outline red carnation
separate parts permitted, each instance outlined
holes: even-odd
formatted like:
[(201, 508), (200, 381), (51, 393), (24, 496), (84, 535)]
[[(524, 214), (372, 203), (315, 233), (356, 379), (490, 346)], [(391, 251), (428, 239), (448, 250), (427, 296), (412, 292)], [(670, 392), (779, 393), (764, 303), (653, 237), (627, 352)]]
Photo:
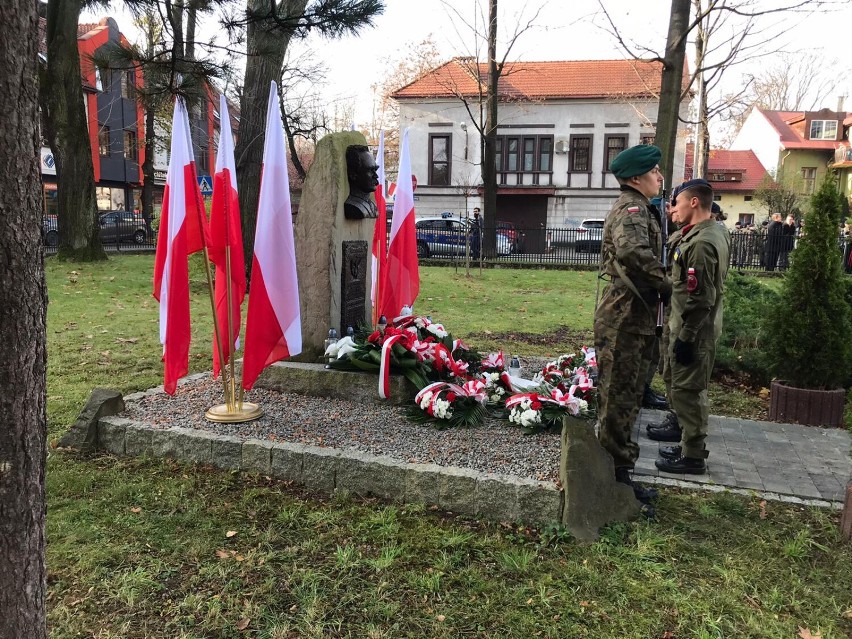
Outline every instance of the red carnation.
[(456, 397), (456, 394), (451, 391), (446, 394), (446, 400), (451, 403), (455, 401)]
[(368, 342), (373, 343), (379, 343), (381, 339), (382, 335), (382, 333), (381, 332), (377, 330), (372, 333), (367, 339)]
[(540, 410), (542, 405), (541, 404), (538, 400), (533, 400), (531, 403), (530, 407), (531, 409), (536, 411)]

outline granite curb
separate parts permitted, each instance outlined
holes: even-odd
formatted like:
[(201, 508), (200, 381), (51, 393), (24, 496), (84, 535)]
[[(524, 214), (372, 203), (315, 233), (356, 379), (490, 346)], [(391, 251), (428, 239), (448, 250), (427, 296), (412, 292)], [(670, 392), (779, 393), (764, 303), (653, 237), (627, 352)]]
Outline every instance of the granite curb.
[(480, 472), (465, 468), (403, 462), (392, 458), (345, 449), (327, 448), (287, 442), (277, 442), (214, 434), (200, 430), (174, 427), (163, 429), (111, 415), (98, 421), (98, 442), (105, 451), (122, 456), (151, 456), (212, 465), (218, 468), (267, 475), (303, 486), (308, 489), (328, 494), (343, 492), (364, 497), (375, 497), (401, 503), (420, 503), (464, 515), (480, 517), (498, 522), (507, 521), (533, 526), (559, 523), (564, 502), (563, 493), (555, 484), (506, 475)]

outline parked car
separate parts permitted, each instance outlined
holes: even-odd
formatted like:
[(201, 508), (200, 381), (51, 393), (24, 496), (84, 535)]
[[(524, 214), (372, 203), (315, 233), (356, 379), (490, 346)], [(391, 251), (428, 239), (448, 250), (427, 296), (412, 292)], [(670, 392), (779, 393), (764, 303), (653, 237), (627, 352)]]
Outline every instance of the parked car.
[[(415, 224), (417, 241), (417, 249), (418, 257), (423, 258), (435, 255), (446, 256), (462, 256), (466, 254), (468, 242), (470, 242), (469, 233), (470, 226), (461, 220), (448, 217), (424, 217), (416, 220)], [(507, 236), (497, 232), (497, 255), (507, 255), (511, 253), (511, 243)]]
[(58, 233), (58, 228), (57, 217), (54, 215), (43, 216), (42, 234), (43, 244), (48, 247), (57, 247), (59, 238)]
[(108, 211), (101, 214), (99, 219), (100, 225), (100, 238), (102, 243), (129, 242), (140, 244), (144, 243), (148, 236), (146, 226), (142, 217), (128, 211)]
[(604, 219), (596, 218), (594, 219), (584, 219), (577, 230), (577, 239), (575, 245), (576, 252), (601, 253), (602, 239), (604, 223)]
[(524, 233), (520, 232), (513, 222), (497, 221), (497, 233), (504, 235), (510, 240), (511, 253), (519, 253), (523, 252), (524, 244)]

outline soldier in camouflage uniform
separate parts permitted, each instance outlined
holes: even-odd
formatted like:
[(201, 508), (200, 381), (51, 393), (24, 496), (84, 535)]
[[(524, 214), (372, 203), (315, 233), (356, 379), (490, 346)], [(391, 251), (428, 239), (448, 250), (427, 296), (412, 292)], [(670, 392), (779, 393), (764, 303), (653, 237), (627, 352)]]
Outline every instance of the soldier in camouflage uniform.
[(659, 149), (651, 145), (639, 145), (623, 151), (611, 163), (610, 169), (621, 185), (621, 194), (606, 219), (603, 232), (601, 260), (601, 276), (608, 281), (595, 314), (594, 328), (596, 352), (599, 369), (599, 440), (614, 459), (616, 480), (633, 486), (637, 498), (646, 502), (655, 496), (653, 492), (632, 484), (630, 473), (639, 454), (638, 444), (630, 437), (639, 410), (646, 372), (650, 363), (655, 337), (657, 303), (661, 296), (666, 301), (671, 293), (671, 282), (665, 274), (660, 258), (662, 244), (659, 213), (648, 199), (658, 194), (662, 181), (658, 165), (661, 154)]
[(672, 256), (673, 295), (669, 328), (674, 339), (669, 348), (671, 361), (672, 403), (682, 429), (680, 446), (662, 446), (656, 465), (662, 471), (676, 473), (705, 474), (708, 453), (705, 446), (708, 421), (708, 388), (714, 362), (716, 345), (722, 329), (724, 283), (729, 264), (730, 234), (712, 218), (711, 209), (713, 193), (710, 184), (704, 180), (691, 180), (681, 185), (677, 192), (674, 207), (684, 224), (681, 241)]

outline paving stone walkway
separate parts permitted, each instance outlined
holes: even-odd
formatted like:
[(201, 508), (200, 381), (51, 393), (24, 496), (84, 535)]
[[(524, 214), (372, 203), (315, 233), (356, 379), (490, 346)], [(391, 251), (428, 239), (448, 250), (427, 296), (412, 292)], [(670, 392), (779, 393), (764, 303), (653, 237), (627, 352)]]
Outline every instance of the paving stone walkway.
[(647, 438), (645, 425), (651, 423), (660, 423), (665, 414), (659, 411), (642, 409), (638, 421), (640, 456), (635, 469), (635, 475), (651, 476), (704, 484), (708, 483), (810, 499), (820, 499), (834, 502), (843, 501), (846, 484), (852, 476), (852, 434), (842, 429), (829, 429), (715, 416), (710, 417), (707, 447), (710, 452), (707, 474), (700, 476), (664, 473), (655, 468), (659, 443)]

